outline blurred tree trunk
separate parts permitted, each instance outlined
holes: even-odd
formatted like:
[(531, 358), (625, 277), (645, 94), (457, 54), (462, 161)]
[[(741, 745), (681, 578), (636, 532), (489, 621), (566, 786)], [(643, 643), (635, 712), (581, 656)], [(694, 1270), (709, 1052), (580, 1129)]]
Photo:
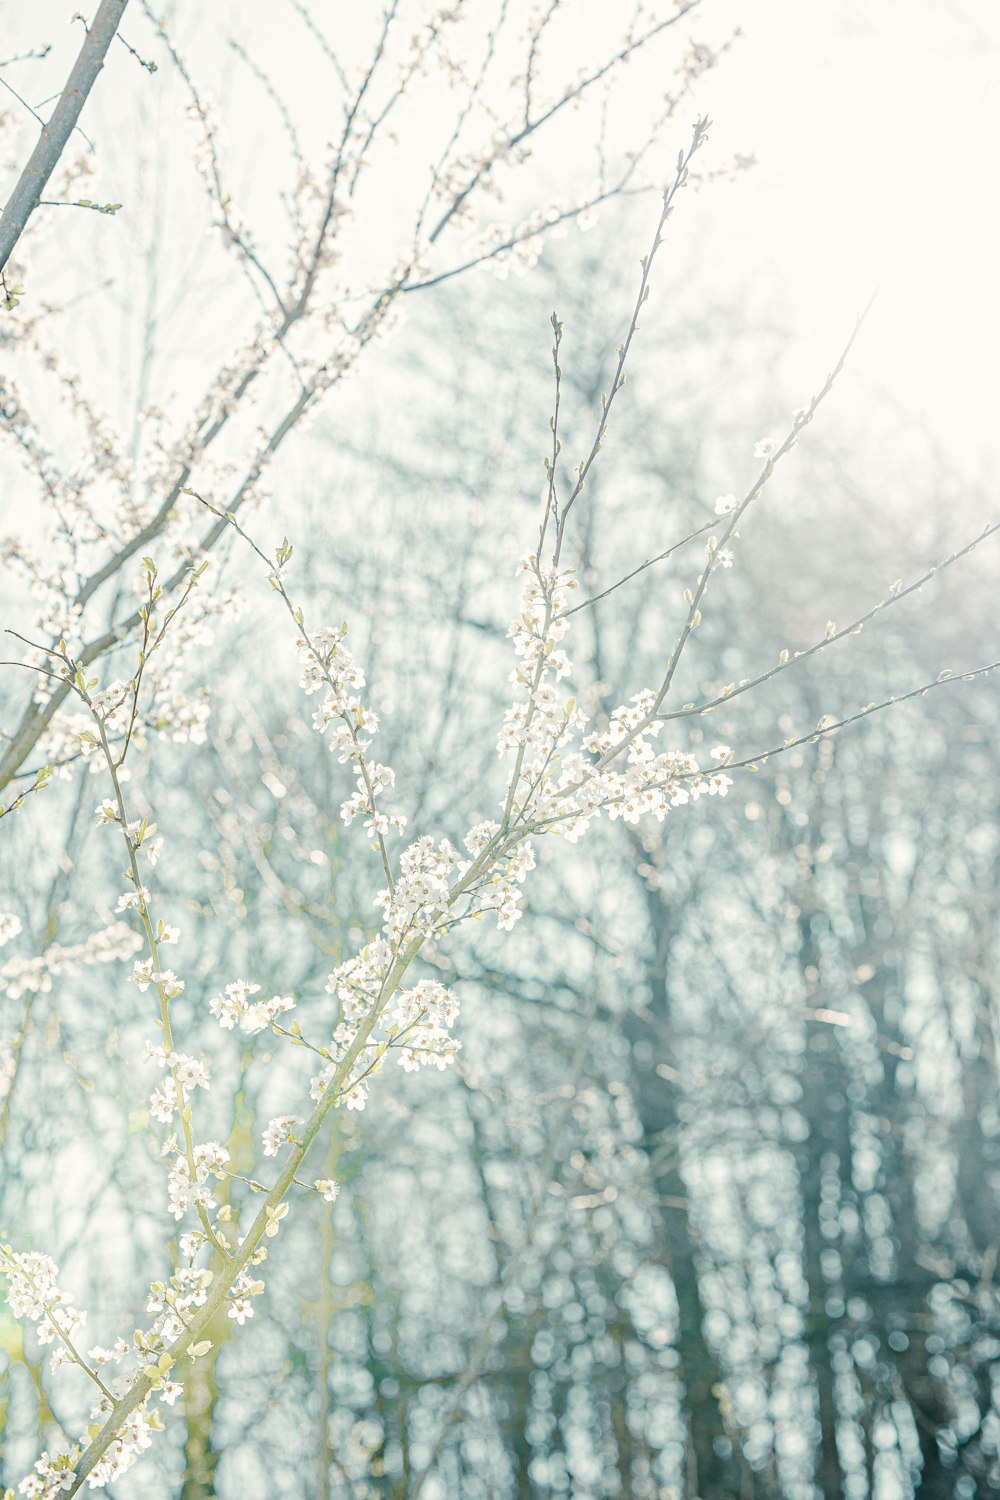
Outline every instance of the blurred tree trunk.
[[(806, 1336), (816, 1395), (819, 1440), (815, 1455), (815, 1480), (825, 1500), (836, 1500), (844, 1494), (845, 1479), (838, 1439), (841, 1416), (837, 1393), (832, 1336), (838, 1320), (827, 1311), (832, 1295), (846, 1303), (839, 1211), (845, 1197), (852, 1196), (850, 1132), (846, 1091), (849, 1084), (834, 1027), (820, 1020), (808, 1020), (801, 1069), (801, 1106), (809, 1131), (795, 1149), (801, 1197), (804, 1271), (809, 1297)], [(812, 878), (812, 865), (797, 859), (797, 877), (790, 890), (797, 941), (798, 984), (807, 1006), (816, 1006), (823, 964), (820, 937), (827, 924)], [(784, 818), (786, 848), (802, 847), (809, 834)], [(816, 838), (821, 811), (815, 797), (810, 812)], [(836, 1179), (836, 1204), (829, 1191)]]
[(186, 1426), (185, 1453), (185, 1473), (180, 1500), (208, 1500), (215, 1495), (214, 1479), (220, 1453), (214, 1447), (212, 1434), (215, 1406), (217, 1399), (216, 1368), (219, 1344), (213, 1340), (213, 1346), (206, 1356), (193, 1362), (184, 1389), (184, 1414)]
[[(633, 1062), (633, 1096), (643, 1135), (642, 1145), (651, 1165), (651, 1181), (661, 1205), (662, 1249), (660, 1260), (672, 1279), (679, 1310), (677, 1349), (685, 1392), (685, 1412), (699, 1500), (729, 1500), (741, 1494), (741, 1473), (722, 1413), (724, 1378), (719, 1361), (704, 1332), (705, 1313), (698, 1272), (696, 1235), (686, 1206), (687, 1188), (683, 1178), (677, 1144), (680, 1133), (677, 1086), (657, 1073), (655, 1063)], [(635, 1058), (641, 1058), (652, 1040), (654, 1060), (661, 1061), (656, 1041), (668, 1032), (670, 1001), (667, 979), (669, 947), (676, 928), (659, 894), (644, 882), (647, 910), (654, 946), (654, 961), (647, 973), (650, 1017), (658, 1024), (655, 1033), (640, 1014), (628, 1011), (623, 1027)]]

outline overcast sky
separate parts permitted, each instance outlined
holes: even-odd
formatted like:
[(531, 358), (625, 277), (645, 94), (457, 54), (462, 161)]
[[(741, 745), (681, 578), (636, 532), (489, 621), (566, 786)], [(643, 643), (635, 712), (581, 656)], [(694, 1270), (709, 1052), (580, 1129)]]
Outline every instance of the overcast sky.
[[(757, 306), (794, 332), (789, 376), (806, 394), (877, 284), (883, 287), (856, 357), (856, 393), (884, 388), (924, 422), (973, 473), (999, 457), (995, 405), (1000, 386), (1000, 295), (996, 273), (1000, 163), (1000, 9), (990, 0), (754, 0), (705, 0), (685, 25), (692, 36), (720, 40), (739, 25), (744, 34), (721, 66), (703, 78), (697, 104), (715, 120), (709, 169), (739, 153), (756, 155), (758, 166), (735, 184), (713, 189), (710, 209), (698, 211), (698, 254), (709, 293)], [(172, 6), (196, 68), (218, 58), (231, 34), (290, 81), (297, 113), (307, 132), (317, 96), (305, 85), (320, 64), (286, 5), (245, 1), (207, 6)], [(6, 69), (4, 74), (36, 104), (61, 81), (80, 39), (70, 0), (4, 0), (0, 5), (7, 56), (44, 41), (54, 45), (50, 59)], [(119, 48), (85, 116), (105, 161), (104, 184), (113, 192), (115, 153), (135, 143), (109, 139), (112, 90), (156, 87)], [(317, 3), (313, 13), (347, 55), (379, 8)], [(155, 48), (139, 5), (129, 5), (122, 33), (148, 52)], [(257, 189), (267, 201), (267, 134), (253, 156)], [(607, 7), (583, 5), (579, 46), (587, 51), (586, 26), (606, 23)], [(664, 162), (671, 161), (687, 122), (666, 140)], [(651, 81), (640, 76), (637, 111)], [(495, 7), (481, 0), (485, 22)], [(99, 220), (101, 233), (118, 227)], [(241, 129), (244, 115), (227, 122)], [(205, 84), (220, 89), (219, 75)]]

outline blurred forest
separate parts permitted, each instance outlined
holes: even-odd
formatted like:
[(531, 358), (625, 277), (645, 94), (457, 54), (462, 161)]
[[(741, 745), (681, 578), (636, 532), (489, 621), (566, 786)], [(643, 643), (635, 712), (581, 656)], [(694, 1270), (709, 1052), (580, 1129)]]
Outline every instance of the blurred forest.
[[(948, 685), (788, 751), (782, 742), (995, 656), (996, 556), (991, 540), (863, 629), (677, 730), (687, 747), (727, 743), (758, 769), (737, 771), (731, 792), (634, 827), (604, 820), (581, 843), (544, 846), (514, 933), (464, 927), (430, 961), (463, 998), (456, 1067), (378, 1077), (364, 1113), (334, 1112), (316, 1149), (316, 1171), (342, 1184), (334, 1209), (312, 1197), (290, 1216), (252, 1324), (219, 1320), (163, 1436), (110, 1494), (179, 1500), (256, 1496), (354, 1500), (820, 1500), (968, 1500), (1000, 1491), (1000, 1110), (998, 1106), (998, 739), (996, 677)], [(432, 286), (274, 472), (245, 525), (267, 547), (290, 536), (296, 592), (313, 618), (350, 623), (412, 830), (453, 838), (497, 810), (496, 729), (505, 700), (516, 560), (535, 543), (551, 400), (550, 312), (566, 322), (562, 357), (566, 452), (582, 452), (624, 328), (653, 209), (642, 199), (549, 247), (528, 277)], [(327, 1025), (326, 974), (377, 929), (371, 854), (337, 816), (351, 777), (312, 732), (285, 617), (236, 538), (222, 541), (215, 590), (241, 600), (198, 639), (184, 669), (186, 693), (211, 705), (204, 743), (144, 742), (131, 776), (168, 840), (156, 894), (184, 927), (183, 1032), (213, 1053), (214, 1089), (202, 1106), (239, 1173), (254, 1174), (260, 1128), (308, 1083), (309, 1059), (266, 1036), (223, 1048), (204, 1001), (237, 974), (294, 995), (305, 1035)], [(97, 781), (84, 773), (45, 792), (2, 824), (3, 909), (20, 913), (25, 935), (0, 956), (4, 1234), (52, 1253), (103, 1343), (140, 1318), (150, 1277), (167, 1270), (158, 1158), (135, 1077), (149, 1026), (118, 966), (87, 949), (88, 934), (114, 921), (116, 859), (93, 819)], [(675, 701), (710, 699), (817, 641), (968, 543), (997, 515), (991, 475), (974, 476), (889, 393), (851, 392), (852, 367), (742, 530), (734, 567), (716, 577)], [(653, 295), (608, 445), (581, 504), (572, 558), (589, 597), (706, 523), (714, 495), (744, 482), (754, 441), (810, 399), (839, 349), (791, 391), (785, 361), (793, 335), (780, 305), (711, 284), (682, 220), (728, 184), (707, 182), (671, 225), (677, 248)], [(574, 617), (575, 693), (600, 718), (658, 671), (702, 549), (694, 542)], [(84, 1381), (48, 1373), (47, 1352), (1, 1312), (3, 1483), (16, 1484), (44, 1436), (79, 1425)], [(6, 458), (8, 530), (24, 501)]]

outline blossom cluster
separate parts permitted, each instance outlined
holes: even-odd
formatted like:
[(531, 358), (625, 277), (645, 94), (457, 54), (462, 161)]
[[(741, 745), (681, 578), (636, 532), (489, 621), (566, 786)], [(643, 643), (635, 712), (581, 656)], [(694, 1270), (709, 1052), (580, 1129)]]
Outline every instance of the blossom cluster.
[(432, 1065), (442, 1070), (452, 1061), (460, 1046), (450, 1033), (458, 1014), (458, 1003), (453, 992), (441, 983), (423, 979), (414, 987), (398, 993), (389, 1017), (390, 1037), (398, 1036), (404, 1043), (399, 1058), (400, 1065), (408, 1071), (415, 1071), (422, 1065)]
[[(76, 1477), (74, 1463), (78, 1455), (69, 1453), (53, 1456), (46, 1449), (35, 1462), (32, 1472), (20, 1482), (19, 1491), (29, 1500), (48, 1500), (71, 1488)], [(8, 1490), (7, 1495), (13, 1496), (13, 1492)]]
[[(563, 700), (554, 685), (572, 669), (565, 651), (560, 645), (566, 630), (570, 591), (576, 586), (571, 572), (541, 567), (533, 554), (520, 565), (526, 575), (521, 612), (508, 631), (520, 661), (511, 678), (524, 694), (508, 711), (498, 742), (499, 755), (516, 755), (509, 808), (526, 831), (556, 828), (572, 841), (583, 835), (592, 819), (605, 809), (610, 819), (634, 823), (645, 813), (662, 820), (669, 810), (705, 795), (725, 794), (732, 780), (720, 769), (703, 772), (693, 754), (676, 749), (657, 752), (654, 743), (662, 728), (656, 693), (647, 688), (613, 711), (605, 729), (591, 728), (571, 697)], [(722, 746), (718, 760), (725, 760), (730, 752)]]
[(231, 1030), (237, 1027), (253, 1035), (268, 1028), (278, 1016), (294, 1008), (295, 1002), (291, 995), (276, 995), (265, 1000), (254, 1000), (250, 998), (260, 992), (261, 987), (255, 983), (244, 980), (238, 980), (224, 987), (223, 993), (212, 998), (209, 1004), (210, 1012), (224, 1029)]
[[(64, 1362), (79, 1362), (72, 1350), (71, 1341), (74, 1333), (84, 1325), (87, 1315), (71, 1306), (72, 1296), (58, 1288), (58, 1268), (50, 1256), (38, 1251), (17, 1252), (7, 1243), (0, 1244), (0, 1271), (7, 1280), (6, 1298), (11, 1315), (35, 1323), (37, 1337), (42, 1345), (59, 1341), (52, 1362), (53, 1369)], [(55, 1457), (47, 1451), (42, 1453), (28, 1476), (20, 1483), (19, 1490), (30, 1500), (47, 1500), (73, 1485), (78, 1449)]]
[(130, 983), (134, 983), (141, 992), (145, 992), (154, 983), (162, 992), (167, 999), (173, 999), (182, 993), (185, 987), (185, 981), (177, 976), (172, 969), (162, 970), (155, 968), (151, 957), (140, 960), (136, 960), (128, 977)]
[[(67, 712), (59, 708), (51, 717), (39, 743), (41, 751), (59, 779), (69, 780), (78, 761), (89, 764), (92, 774), (102, 770), (99, 737), (92, 732), (95, 714), (111, 742), (123, 745), (128, 737), (144, 737), (149, 730), (175, 742), (204, 743), (211, 704), (204, 688), (189, 694), (184, 685), (185, 661), (193, 649), (212, 640), (211, 621), (238, 612), (239, 600), (226, 590), (214, 598), (189, 594), (210, 563), (207, 559), (187, 575), (190, 582), (158, 631), (148, 599), (137, 611), (135, 618), (144, 618), (152, 644), (141, 658), (141, 695), (138, 679), (115, 678), (101, 686), (95, 680), (87, 686), (93, 711)], [(81, 606), (66, 601), (67, 579), (80, 574), (77, 568), (58, 569), (50, 576), (43, 573), (28, 549), (10, 542), (4, 553), (27, 574), (32, 592), (44, 601), (36, 627), (42, 636), (59, 643), (58, 651), (83, 650)], [(55, 692), (63, 693), (75, 674), (65, 665), (53, 676), (54, 657), (38, 648), (30, 653), (27, 664), (41, 668), (35, 679), (33, 701), (38, 707), (47, 704)], [(157, 575), (152, 559), (146, 559), (138, 584), (139, 594), (148, 594)], [(170, 630), (171, 650), (167, 656), (155, 651), (167, 622)], [(189, 551), (192, 565), (201, 554), (196, 546)], [(106, 540), (106, 533), (98, 527), (97, 540)]]
[[(7, 1300), (12, 1316), (38, 1322), (38, 1336), (47, 1343), (54, 1334), (49, 1321), (50, 1315), (58, 1310), (66, 1317), (75, 1318), (74, 1327), (83, 1321), (83, 1315), (74, 1313), (68, 1306), (73, 1298), (58, 1288), (58, 1270), (52, 1258), (41, 1252), (14, 1252), (8, 1244), (0, 1247), (0, 1265), (8, 1280)], [(65, 1328), (66, 1333), (71, 1333), (73, 1328)]]
[(20, 918), (15, 914), (0, 912), (0, 948), (19, 935), (22, 930), (22, 924)]
[(376, 898), (383, 915), (382, 934), (332, 971), (325, 988), (339, 1000), (340, 1018), (326, 1053), (329, 1062), (311, 1084), (312, 1098), (320, 1099), (351, 1053), (354, 1057), (340, 1086), (340, 1097), (349, 1109), (363, 1109), (367, 1099), (367, 1082), (391, 1049), (397, 1049), (401, 1066), (411, 1069), (427, 1062), (443, 1067), (454, 1059), (459, 1045), (450, 1033), (459, 1012), (456, 998), (445, 986), (426, 980), (394, 994), (392, 1010), (383, 1009), (396, 956), (407, 943), (431, 941), (445, 931), (451, 900), (450, 876), (471, 867), (447, 839), (436, 845), (427, 837), (416, 840), (401, 856), (399, 878)]
[[(149, 1288), (146, 1307), (153, 1319), (147, 1328), (136, 1330), (130, 1343), (119, 1337), (109, 1349), (98, 1345), (86, 1351), (92, 1378), (99, 1378), (102, 1390), (91, 1411), (91, 1422), (103, 1423), (112, 1412), (113, 1403), (128, 1393), (137, 1380), (144, 1377), (152, 1389), (116, 1432), (113, 1442), (88, 1476), (91, 1487), (102, 1487), (122, 1474), (151, 1443), (153, 1432), (162, 1429), (162, 1419), (150, 1403), (154, 1394), (161, 1403), (173, 1407), (184, 1387), (173, 1375), (174, 1358), (168, 1351), (181, 1339), (199, 1310), (205, 1306), (215, 1278), (213, 1270), (191, 1264), (208, 1239), (199, 1231), (191, 1230), (179, 1236), (180, 1255), (189, 1262), (178, 1266), (166, 1281), (154, 1281)], [(248, 1299), (263, 1291), (263, 1282), (255, 1278), (255, 1269), (266, 1257), (266, 1248), (258, 1247), (231, 1286), (229, 1316), (242, 1324), (253, 1312)], [(218, 1175), (229, 1154), (214, 1142), (194, 1149), (199, 1180), (212, 1170)], [(189, 1343), (185, 1356), (194, 1360), (209, 1352), (210, 1340)], [(106, 1368), (135, 1358), (135, 1367), (112, 1378)], [(47, 1500), (49, 1491), (31, 1491)], [(176, 1142), (167, 1142), (167, 1151), (176, 1150)]]
[(218, 1206), (208, 1181), (213, 1177), (221, 1181), (227, 1174), (225, 1168), (230, 1159), (228, 1150), (216, 1141), (192, 1145), (190, 1161), (185, 1150), (181, 1149), (175, 1136), (170, 1136), (163, 1146), (160, 1154), (171, 1160), (168, 1169), (168, 1188), (169, 1210), (178, 1222), (192, 1206), (209, 1213)]
[(262, 1133), (263, 1151), (266, 1157), (272, 1157), (277, 1156), (282, 1146), (294, 1140), (294, 1126), (300, 1122), (297, 1116), (279, 1116), (270, 1120), (268, 1125)]
[[(498, 929), (511, 930), (522, 914), (520, 903), (522, 886), (535, 865), (535, 854), (531, 844), (526, 838), (512, 844), (509, 840), (504, 840), (489, 859), (483, 877), (473, 888), (473, 910), (480, 912), (490, 911), (495, 915)], [(465, 836), (464, 843), (473, 860), (461, 867), (464, 874), (500, 835), (502, 825), (490, 820), (475, 825)]]
[[(166, 1282), (156, 1280), (150, 1285), (146, 1306), (153, 1319), (148, 1328), (135, 1330), (131, 1343), (119, 1337), (109, 1349), (97, 1344), (86, 1352), (93, 1376), (100, 1379), (102, 1390), (91, 1411), (91, 1421), (101, 1425), (112, 1412), (114, 1403), (127, 1394), (138, 1379), (146, 1378), (152, 1389), (119, 1428), (107, 1450), (88, 1476), (91, 1487), (103, 1487), (124, 1473), (141, 1453), (149, 1447), (154, 1432), (162, 1429), (162, 1419), (150, 1403), (153, 1394), (164, 1404), (172, 1407), (184, 1389), (179, 1380), (172, 1378), (173, 1361), (165, 1350), (184, 1334), (197, 1310), (205, 1305), (214, 1277), (212, 1270), (180, 1265)], [(188, 1355), (194, 1358), (210, 1349), (208, 1341), (188, 1347)], [(112, 1377), (108, 1368), (135, 1359), (132, 1368)], [(185, 1239), (203, 1240), (201, 1236), (181, 1236), (181, 1253), (185, 1254)]]
[(524, 692), (507, 711), (497, 744), (498, 754), (516, 753), (516, 766), (512, 807), (524, 813), (563, 745), (584, 722), (572, 697), (563, 700), (550, 679), (558, 682), (572, 670), (569, 656), (559, 644), (567, 632), (567, 606), (577, 583), (571, 570), (543, 569), (533, 554), (520, 563), (519, 571), (525, 575), (520, 614), (507, 631), (519, 660), (511, 674), (512, 685)]
[(91, 934), (79, 943), (65, 945), (56, 943), (49, 944), (40, 955), (12, 955), (0, 968), (0, 992), (13, 1001), (28, 993), (49, 993), (54, 979), (95, 963), (107, 963), (130, 958), (140, 946), (142, 940), (125, 922), (116, 921)]
[(163, 1123), (168, 1123), (176, 1111), (185, 1108), (191, 1090), (197, 1087), (208, 1089), (210, 1080), (210, 1068), (208, 1062), (147, 1042), (143, 1061), (153, 1060), (170, 1069), (150, 1098), (150, 1115)]
[(400, 831), (405, 827), (405, 816), (381, 811), (376, 800), (380, 793), (393, 787), (396, 776), (390, 767), (378, 763), (368, 764), (366, 754), (379, 727), (377, 715), (360, 699), (359, 690), (365, 686), (364, 674), (345, 645), (346, 625), (337, 630), (324, 628), (297, 641), (302, 669), (300, 684), (308, 695), (326, 689), (322, 703), (313, 716), (314, 726), (321, 735), (329, 732), (329, 746), (343, 764), (351, 762), (356, 766), (356, 790), (341, 806), (341, 816), (347, 826), (358, 816), (364, 817), (366, 830), (381, 838), (393, 827)]

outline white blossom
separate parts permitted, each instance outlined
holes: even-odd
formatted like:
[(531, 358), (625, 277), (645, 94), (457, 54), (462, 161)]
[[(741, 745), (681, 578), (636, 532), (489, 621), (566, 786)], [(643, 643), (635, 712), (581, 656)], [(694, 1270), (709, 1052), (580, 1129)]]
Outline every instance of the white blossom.
[(260, 986), (247, 980), (238, 980), (226, 986), (223, 993), (212, 998), (209, 1004), (210, 1011), (224, 1029), (233, 1030), (237, 1025), (243, 1030), (251, 1034), (265, 1030), (281, 1015), (294, 1008), (295, 1002), (291, 995), (276, 995), (266, 1000), (254, 1001), (250, 998), (260, 992)]
[(22, 930), (21, 919), (15, 914), (0, 912), (0, 947), (4, 946), (19, 935)]
[(293, 1127), (300, 1122), (297, 1116), (281, 1116), (271, 1119), (262, 1133), (264, 1155), (269, 1157), (277, 1155), (281, 1147), (293, 1139)]

